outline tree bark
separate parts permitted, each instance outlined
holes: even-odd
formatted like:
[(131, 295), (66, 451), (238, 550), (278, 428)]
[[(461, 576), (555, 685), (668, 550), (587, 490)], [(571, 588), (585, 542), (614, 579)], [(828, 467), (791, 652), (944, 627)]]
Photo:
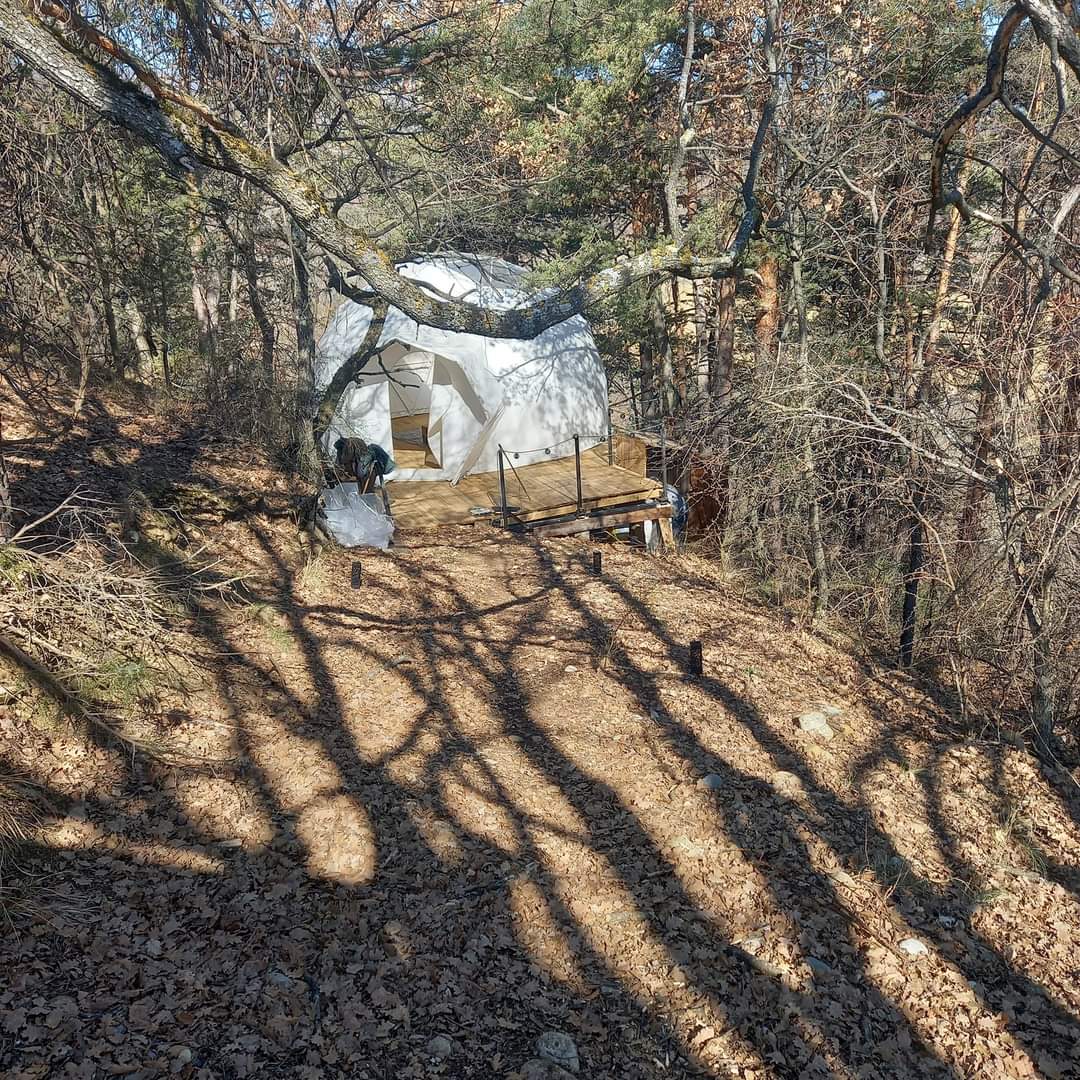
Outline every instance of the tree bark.
[(160, 336), (160, 356), (164, 381), (167, 391), (172, 391), (173, 387), (169, 351), (169, 335), (170, 331), (167, 282), (165, 278), (163, 253), (159, 252), (158, 301), (161, 331)]
[(2, 413), (0, 413), (0, 543), (6, 542), (14, 533), (13, 514), (13, 507), (11, 499), (10, 483), (4, 448), (3, 426)]
[(658, 388), (659, 412), (661, 417), (667, 417), (675, 413), (675, 397), (673, 349), (668, 324), (668, 313), (665, 308), (661, 291), (658, 289), (653, 291), (650, 302), (655, 350), (654, 355), (660, 356)]
[[(78, 419), (84, 407), (90, 372), (90, 352), (83, 331), (74, 315), (74, 311), (69, 306), (70, 320), (70, 329), (79, 359), (79, 379), (74, 400), (67, 421), (67, 426), (73, 425)], [(93, 304), (88, 300), (85, 307), (88, 322), (93, 323)]]
[(188, 185), (191, 201), (189, 217), (189, 250), (191, 262), (191, 292), (193, 309), (197, 324), (200, 354), (207, 363), (213, 380), (217, 379), (217, 340), (220, 294), (220, 273), (214, 268), (207, 265), (207, 241), (205, 225), (200, 216), (201, 191), (192, 177)]
[(645, 339), (639, 344), (640, 366), (640, 391), (639, 395), (641, 419), (643, 425), (650, 430), (660, 414), (657, 386), (657, 369), (655, 352), (651, 341)]
[(910, 667), (913, 662), (916, 637), (919, 590), (925, 562), (926, 528), (923, 513), (925, 498), (922, 486), (917, 482), (913, 489), (913, 510), (909, 525), (907, 562), (904, 578), (904, 588), (899, 646), (899, 662), (902, 667)]
[(235, 249), (230, 253), (226, 317), (227, 322), (230, 326), (235, 325), (239, 316), (240, 304), (240, 282), (241, 274), (239, 265), (243, 257), (241, 252)]
[[(779, 91), (773, 43), (778, 19), (776, 0), (769, 0), (763, 48), (770, 59), (771, 89), (760, 114), (742, 187), (744, 209), (730, 249), (707, 259), (675, 245), (665, 245), (617, 263), (558, 293), (536, 294), (511, 311), (501, 312), (457, 300), (436, 299), (398, 273), (393, 261), (366, 234), (337, 217), (309, 181), (252, 143), (235, 124), (213, 114), (202, 102), (167, 84), (141, 62), (69, 9), (48, 0), (40, 0), (39, 11), (60, 22), (84, 46), (81, 52), (67, 49), (36, 15), (23, 10), (17, 0), (0, 0), (0, 41), (35, 70), (98, 113), (117, 122), (149, 143), (177, 172), (194, 177), (205, 167), (242, 177), (271, 196), (322, 249), (354, 271), (367, 285), (359, 291), (338, 277), (346, 296), (366, 302), (373, 291), (411, 318), (434, 327), (486, 336), (528, 339), (639, 282), (669, 275), (717, 278), (736, 274), (760, 217), (754, 191), (767, 133), (772, 127)], [(113, 70), (94, 59), (95, 49), (133, 71), (143, 89), (121, 79)]]
[(298, 448), (298, 463), (301, 475), (312, 481), (318, 474), (319, 470), (314, 428), (311, 421), (314, 391), (316, 348), (309, 268), (306, 260), (307, 236), (286, 217), (285, 224), (289, 236), (294, 280), (294, 302), (297, 354), (296, 385), (297, 389), (294, 422), (294, 439)]
[[(778, 261), (772, 253), (767, 253), (758, 268), (757, 312), (754, 325), (754, 381), (759, 384), (770, 375), (775, 366), (781, 314)], [(775, 469), (769, 469), (766, 484), (767, 490), (759, 514), (768, 558), (774, 570), (782, 564), (784, 557), (784, 540), (782, 526), (783, 501)]]
[[(103, 319), (106, 329), (106, 337), (113, 370), (122, 376), (124, 369), (124, 356), (119, 344), (118, 321), (116, 316), (115, 293), (110, 265), (113, 251), (103, 251), (97, 227), (92, 222), (88, 231), (88, 244), (98, 277)], [(110, 235), (111, 225), (109, 212), (110, 204), (102, 183), (87, 180), (82, 189), (83, 203), (104, 234)]]
[(157, 353), (147, 331), (146, 319), (135, 300), (129, 297), (125, 305), (128, 320), (136, 352), (136, 377), (141, 380), (152, 375), (158, 361)]
[(758, 266), (757, 311), (754, 324), (754, 345), (755, 375), (759, 380), (774, 361), (781, 315), (778, 262), (772, 254), (767, 254)]
[[(995, 389), (988, 373), (984, 371), (981, 376), (980, 394), (976, 412), (973, 440), (973, 467), (976, 472), (984, 473), (989, 455), (993, 425)], [(963, 504), (957, 528), (957, 560), (960, 565), (970, 564), (972, 546), (978, 538), (978, 518), (979, 508), (987, 489), (973, 477), (967, 477)]]
[(275, 328), (263, 301), (259, 278), (257, 257), (252, 230), (244, 224), (241, 229), (239, 242), (249, 306), (259, 332), (261, 358), (264, 376), (269, 381), (273, 379), (276, 336)]
[[(928, 480), (923, 466), (912, 453), (909, 457), (909, 480), (912, 511), (908, 532), (908, 551), (903, 582), (904, 587), (899, 645), (899, 662), (902, 667), (912, 666), (917, 633), (919, 591), (926, 563)], [(916, 410), (929, 399), (953, 267), (958, 247), (962, 218), (958, 210), (953, 206), (949, 211), (950, 218), (930, 316), (913, 354), (909, 356), (910, 367), (906, 387), (906, 404), (909, 410)], [(958, 172), (958, 189), (963, 192), (971, 167), (971, 158), (965, 158)]]
[(717, 300), (715, 314), (716, 323), (714, 361), (710, 377), (711, 413), (713, 417), (712, 433), (718, 465), (714, 479), (718, 509), (715, 525), (721, 542), (726, 534), (731, 512), (731, 410), (732, 404), (736, 286), (734, 280), (721, 280), (716, 286)]
[(94, 259), (98, 273), (101, 298), (103, 319), (106, 329), (106, 337), (114, 371), (122, 374), (124, 366), (122, 353), (120, 349), (112, 279), (104, 258), (94, 245)]
[[(816, 621), (824, 616), (829, 603), (829, 578), (823, 532), (818, 476), (813, 444), (813, 432), (808, 422), (803, 433), (802, 457), (808, 485), (808, 512), (807, 521), (811, 568), (811, 619)], [(809, 362), (809, 328), (802, 270), (803, 259), (801, 237), (795, 237), (792, 242), (791, 260), (793, 297), (795, 302), (797, 321), (797, 369), (800, 381), (806, 389), (808, 414), (812, 403), (809, 398), (811, 378)]]

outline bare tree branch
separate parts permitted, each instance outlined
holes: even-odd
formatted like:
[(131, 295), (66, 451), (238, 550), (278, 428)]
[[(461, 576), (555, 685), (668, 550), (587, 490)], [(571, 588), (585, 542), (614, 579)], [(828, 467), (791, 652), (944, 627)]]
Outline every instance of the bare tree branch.
[[(675, 245), (654, 248), (595, 273), (567, 289), (535, 294), (510, 311), (498, 312), (466, 302), (436, 299), (397, 273), (392, 259), (365, 234), (332, 215), (321, 192), (285, 164), (256, 146), (235, 124), (214, 114), (205, 104), (166, 83), (68, 8), (43, 0), (42, 11), (61, 21), (83, 47), (76, 49), (36, 15), (23, 9), (17, 0), (0, 0), (0, 40), (18, 57), (67, 93), (145, 140), (176, 169), (196, 173), (200, 166), (242, 177), (272, 197), (323, 249), (365, 280), (372, 290), (416, 321), (440, 328), (486, 336), (528, 339), (639, 282), (667, 274), (701, 279), (736, 276), (760, 215), (752, 191), (775, 106), (775, 84), (762, 112), (743, 183), (745, 208), (731, 246), (716, 256), (702, 257)], [(134, 71), (142, 90), (87, 54), (85, 47), (97, 48)], [(769, 0), (770, 14), (777, 4)]]
[(959, 106), (940, 129), (934, 144), (931, 162), (931, 207), (927, 225), (927, 244), (931, 244), (937, 212), (946, 205), (946, 197), (943, 191), (943, 176), (945, 157), (952, 140), (969, 120), (983, 111), (1001, 96), (1009, 52), (1014, 36), (1028, 16), (1022, 3), (1017, 3), (1007, 11), (997, 29), (988, 55), (986, 79), (982, 87)]

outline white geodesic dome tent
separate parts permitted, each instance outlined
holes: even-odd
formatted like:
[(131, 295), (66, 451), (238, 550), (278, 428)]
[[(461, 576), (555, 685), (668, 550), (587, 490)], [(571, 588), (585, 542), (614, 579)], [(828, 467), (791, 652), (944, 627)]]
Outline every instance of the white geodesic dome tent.
[[(390, 307), (378, 342), (379, 350), (343, 394), (323, 443), (329, 451), (339, 436), (353, 436), (381, 446), (394, 457), (395, 439), (421, 436), (425, 460), (422, 467), (397, 467), (387, 479), (444, 480), (455, 483), (468, 474), (497, 470), (500, 444), (515, 467), (573, 455), (575, 434), (583, 450), (605, 439), (609, 420), (606, 372), (585, 318), (577, 316), (550, 328), (532, 340), (497, 339), (440, 330), (415, 321)], [(430, 256), (401, 264), (398, 271), (437, 297), (459, 299), (506, 311), (525, 298), (524, 269), (501, 260), (470, 256)], [(334, 313), (317, 346), (316, 387), (320, 395), (344, 363), (361, 347), (373, 315), (369, 308), (346, 300)]]

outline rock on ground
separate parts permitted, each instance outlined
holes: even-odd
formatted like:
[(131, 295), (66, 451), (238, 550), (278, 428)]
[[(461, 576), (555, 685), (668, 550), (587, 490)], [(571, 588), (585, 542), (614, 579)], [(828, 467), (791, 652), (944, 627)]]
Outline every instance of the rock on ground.
[(771, 774), (770, 781), (775, 790), (783, 794), (790, 795), (800, 794), (803, 790), (802, 782), (796, 774), (782, 769)]
[(835, 733), (828, 722), (828, 717), (822, 712), (815, 711), (802, 714), (798, 719), (798, 723), (801, 730), (807, 733), (819, 736), (825, 739), (831, 739)]
[(579, 1073), (579, 1059), (576, 1046), (572, 1039), (564, 1033), (555, 1031), (549, 1031), (542, 1034), (537, 1041), (537, 1053), (538, 1057), (549, 1061), (573, 1074)]
[(923, 942), (916, 938), (906, 938), (899, 942), (899, 948), (908, 955), (912, 957), (922, 956), (928, 954), (928, 948)]
[(447, 1037), (441, 1035), (437, 1035), (430, 1040), (427, 1045), (427, 1052), (430, 1057), (442, 1060), (450, 1057), (453, 1051), (453, 1045)]

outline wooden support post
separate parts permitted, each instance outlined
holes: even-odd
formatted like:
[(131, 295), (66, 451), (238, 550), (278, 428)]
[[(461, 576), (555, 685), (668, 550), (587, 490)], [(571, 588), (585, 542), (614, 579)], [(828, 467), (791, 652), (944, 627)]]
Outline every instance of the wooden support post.
[(613, 427), (611, 420), (610, 407), (609, 410), (607, 440), (607, 446), (608, 466), (614, 465)]
[(689, 652), (689, 675), (699, 677), (703, 675), (703, 662), (702, 643), (700, 640), (690, 641)]
[(667, 457), (666, 434), (666, 425), (663, 416), (660, 421), (660, 438), (661, 462), (662, 484), (665, 490), (662, 496), (666, 498), (667, 474)]
[(592, 560), (592, 572), (596, 575), (600, 575), (602, 572), (602, 553), (598, 550), (594, 550)]
[(660, 517), (657, 522), (663, 547), (670, 551), (674, 551), (675, 547), (671, 517)]
[(351, 587), (354, 589), (360, 589), (362, 582), (362, 567), (360, 561), (353, 561), (351, 569)]

